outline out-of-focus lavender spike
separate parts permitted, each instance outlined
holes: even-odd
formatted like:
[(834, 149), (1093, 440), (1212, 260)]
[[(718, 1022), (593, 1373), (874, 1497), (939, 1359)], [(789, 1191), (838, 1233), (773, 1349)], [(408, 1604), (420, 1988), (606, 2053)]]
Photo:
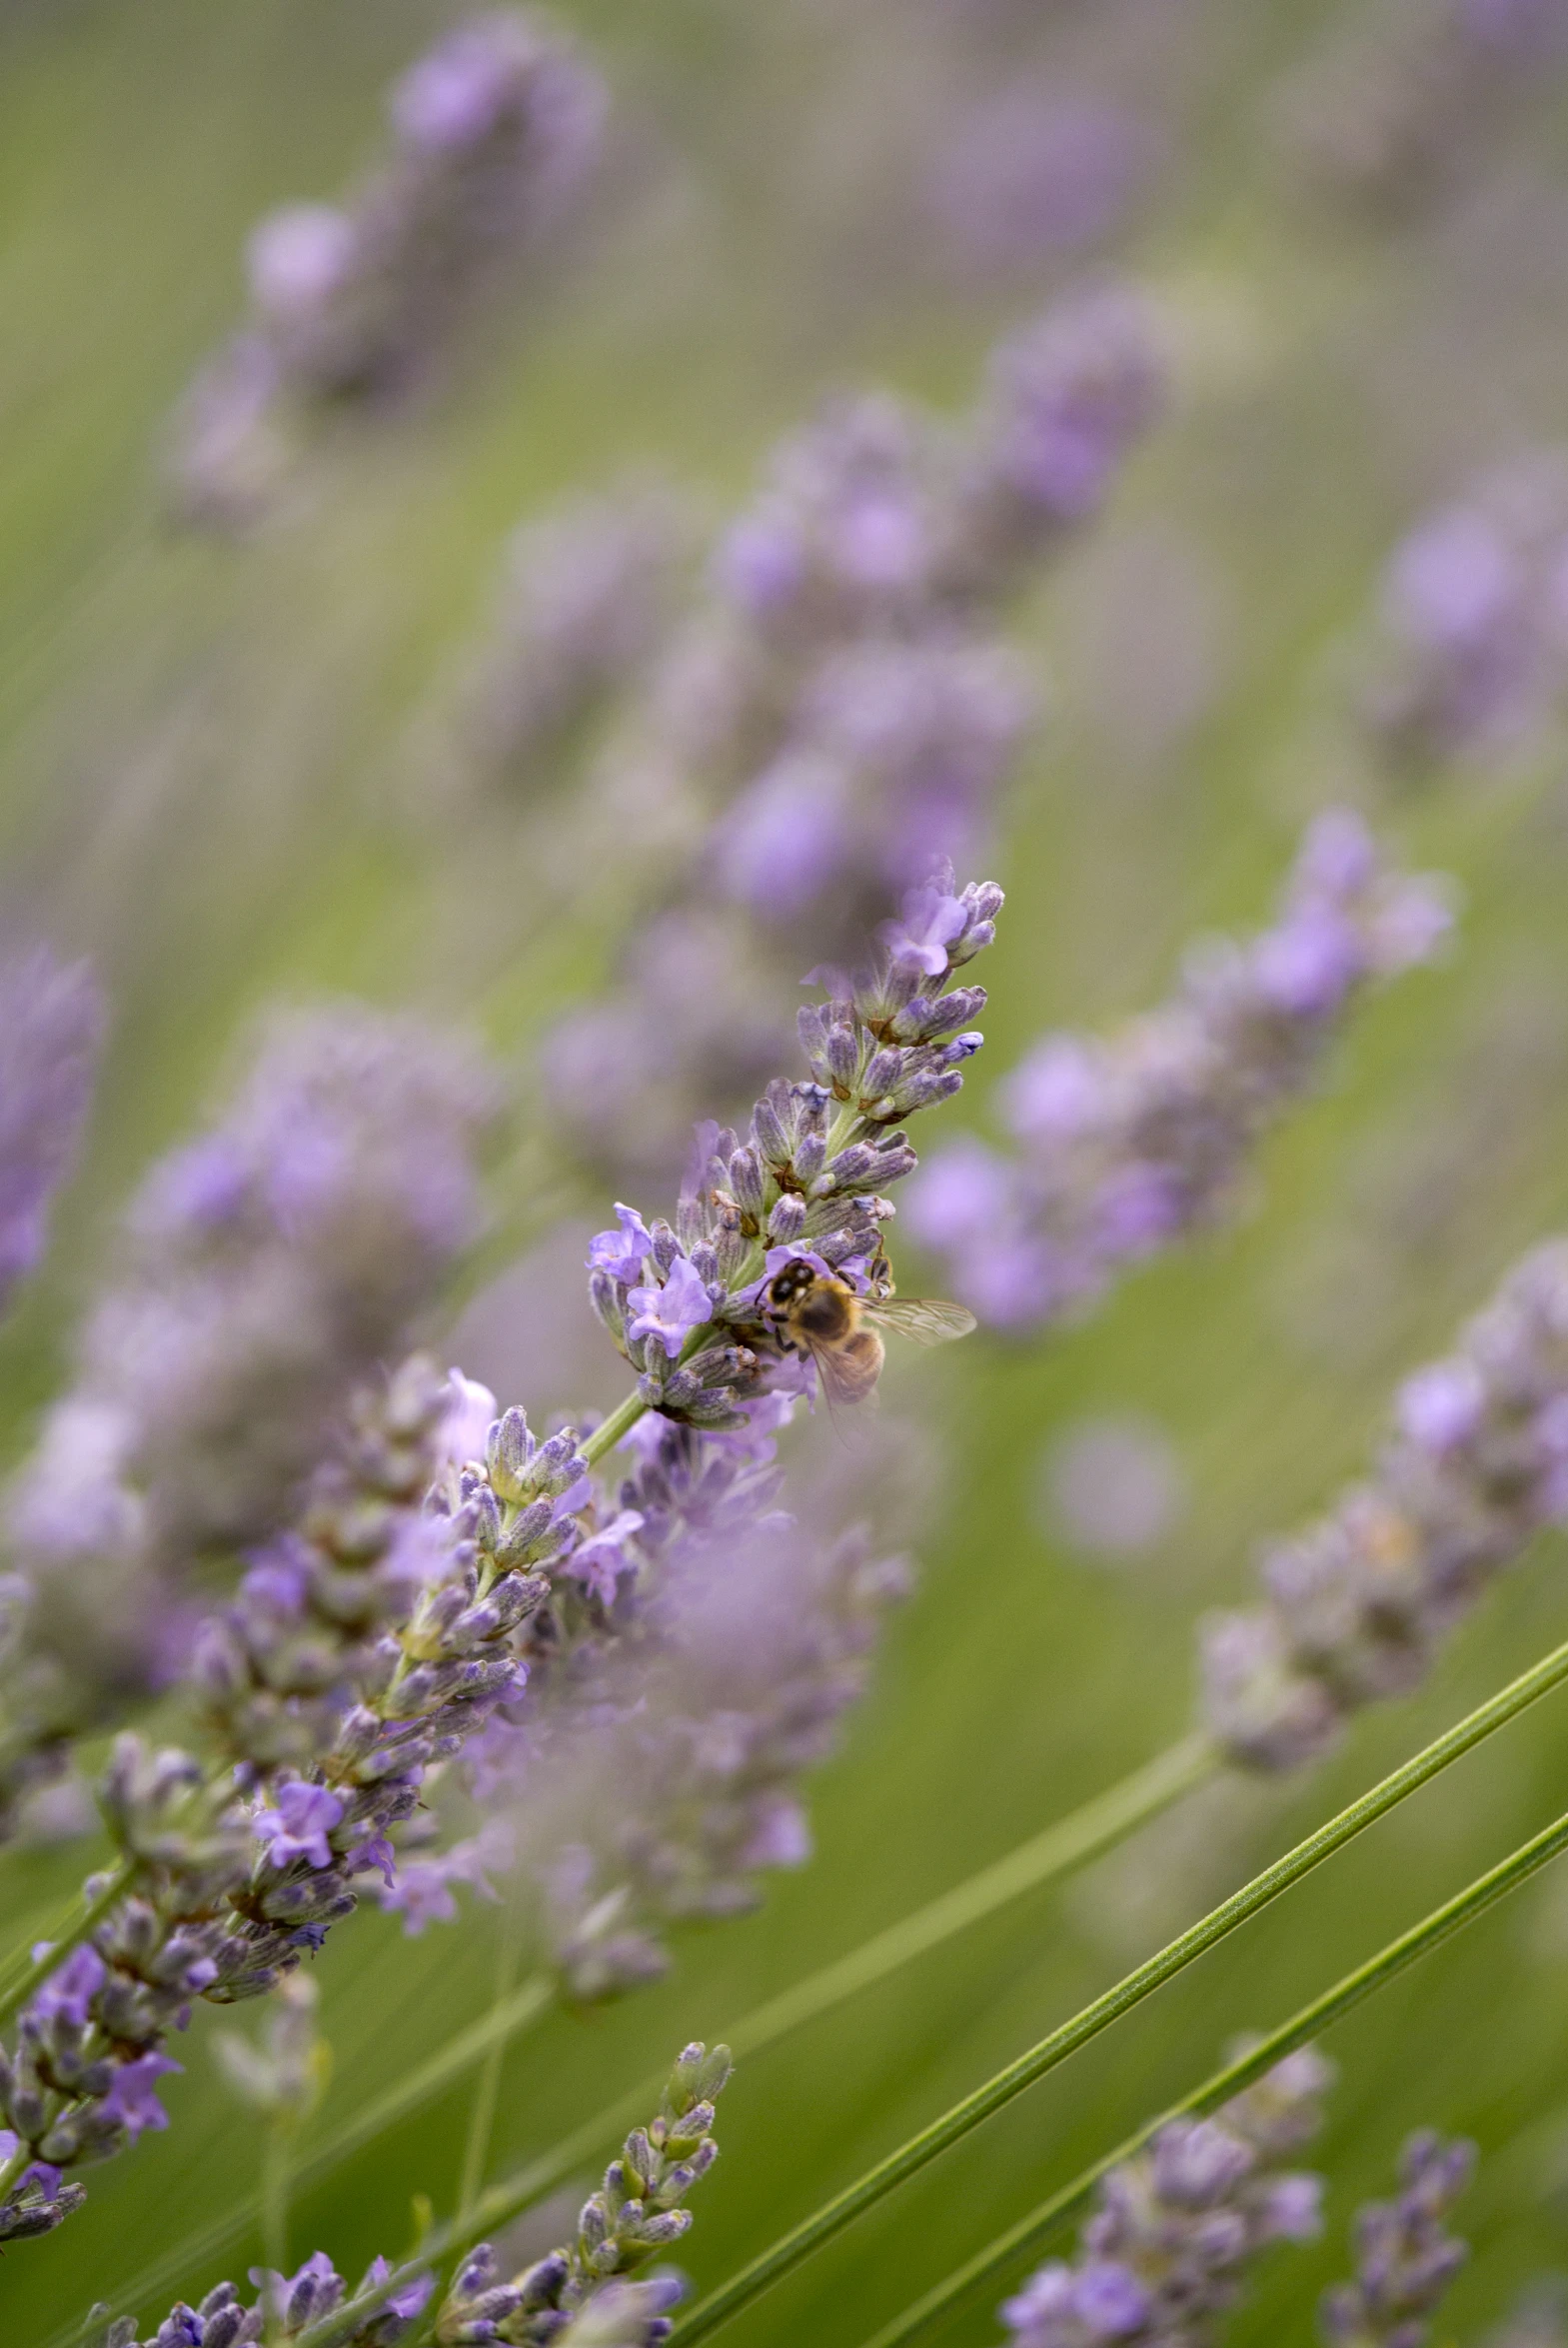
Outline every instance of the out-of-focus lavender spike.
[(1274, 112), (1285, 149), (1306, 186), (1345, 206), (1368, 213), (1414, 212), (1461, 177), (1485, 139), (1504, 126), (1510, 107), (1528, 98), (1542, 75), (1568, 58), (1568, 8), (1559, 0), (1387, 0), (1377, 11), (1347, 11), (1321, 53), (1293, 71), (1277, 91)]
[(1262, 1555), (1266, 1604), (1250, 1612), (1216, 1615), (1204, 1629), (1203, 1663), (1209, 1724), (1236, 1759), (1265, 1769), (1288, 1769), (1314, 1758), (1333, 1743), (1348, 1715), (1367, 1702), (1418, 1686), (1445, 1637), (1542, 1524), (1568, 1520), (1568, 1241), (1558, 1239), (1529, 1253), (1507, 1274), (1485, 1309), (1466, 1326), (1454, 1353), (1417, 1371), (1399, 1391), (1395, 1427), (1366, 1480), (1350, 1486), (1325, 1516)]
[(1446, 2216), (1470, 2179), (1475, 2159), (1475, 2146), (1463, 2141), (1444, 2142), (1434, 2131), (1421, 2131), (1408, 2138), (1399, 2160), (1400, 2192), (1393, 2202), (1367, 2204), (1355, 2220), (1356, 2271), (1354, 2280), (1328, 2290), (1319, 2306), (1322, 2335), (1331, 2348), (1424, 2348), (1432, 2336), (1429, 2321), (1468, 2255), (1468, 2245), (1445, 2231)]
[(1162, 367), (1143, 303), (1124, 289), (1100, 287), (1067, 297), (996, 353), (987, 398), (963, 428), (946, 427), (883, 394), (833, 402), (776, 452), (759, 495), (719, 542), (707, 596), (657, 667), (610, 762), (625, 805), (681, 804), (694, 841), (666, 903), (629, 942), (611, 999), (568, 1020), (545, 1046), (552, 1103), (582, 1147), (604, 1166), (639, 1174), (668, 1172), (672, 1145), (702, 1107), (735, 1105), (779, 1048), (773, 1024), (783, 970), (770, 932), (788, 937), (794, 961), (846, 961), (895, 896), (939, 862), (981, 857), (996, 796), (1033, 708), (1025, 675), (995, 631), (998, 608), (1101, 502), (1116, 468), (1157, 410)]
[[(553, 1955), (573, 1996), (588, 2000), (627, 1991), (666, 1969), (663, 1933), (674, 1922), (741, 1914), (756, 1903), (759, 1872), (803, 1863), (812, 1847), (798, 1788), (801, 1773), (831, 1750), (838, 1718), (860, 1691), (882, 1611), (908, 1584), (902, 1562), (874, 1556), (863, 1533), (826, 1540), (777, 1507), (778, 1479), (767, 1438), (699, 1434), (657, 1423), (620, 1495), (631, 1524), (615, 1556), (616, 1614), (639, 1620), (638, 1636), (586, 1677), (582, 1668), (540, 1689), (541, 1711), (513, 1744), (522, 1861), (545, 1882)], [(506, 1769), (506, 1746), (493, 1743), (488, 1763)]]
[(409, 1320), (426, 1310), (482, 1221), (474, 1153), (501, 1105), (497, 1079), (466, 1041), (415, 1022), (348, 1005), (277, 1021), (222, 1122), (154, 1168), (128, 1212), (129, 1264), (87, 1323), (77, 1395), (124, 1416), (124, 1472), (146, 1495), (155, 1536), (175, 1545), (256, 1539), (280, 1520), (354, 1390), (380, 1361), (404, 1346)]
[(1164, 371), (1152, 317), (1145, 302), (1125, 285), (1109, 284), (1064, 297), (1030, 327), (1001, 343), (991, 359), (989, 386), (953, 520), (946, 562), (955, 581), (977, 593), (994, 595), (1014, 587), (1025, 566), (1038, 561), (1101, 506), (1117, 469), (1157, 416), (1164, 401)]
[(942, 861), (968, 862), (985, 850), (990, 807), (1033, 709), (1023, 665), (998, 646), (955, 639), (921, 642), (877, 638), (825, 659), (801, 701), (790, 738), (777, 759), (746, 789), (713, 831), (710, 854), (721, 891), (769, 924), (784, 927), (826, 915), (840, 931), (863, 919), (868, 896), (888, 904)]
[(52, 1197), (70, 1172), (90, 1104), (105, 1024), (102, 999), (87, 964), (62, 965), (45, 948), (0, 964), (0, 1313), (4, 1310), (16, 1285), (34, 1268), (45, 1250)]
[(1311, 2049), (1294, 2054), (1209, 2119), (1173, 2121), (1158, 2132), (1147, 2151), (1107, 2175), (1073, 2261), (1052, 2260), (1040, 2268), (999, 2311), (1016, 2348), (1097, 2348), (1115, 2341), (1133, 2348), (1207, 2348), (1224, 2313), (1239, 2300), (1254, 2261), (1274, 2242), (1312, 2240), (1320, 2230), (1320, 2178), (1281, 2166), (1318, 2132), (1321, 2100), (1332, 2073)]
[(941, 445), (918, 414), (887, 394), (866, 394), (830, 402), (808, 427), (785, 438), (772, 454), (762, 492), (720, 540), (712, 576), (719, 600), (746, 621), (770, 650), (792, 657), (885, 628), (918, 614), (930, 596), (941, 532)]
[(80, 1728), (181, 1667), (180, 1582), (200, 1551), (264, 1539), (296, 1504), (300, 1485), (346, 1424), (353, 1394), (382, 1359), (401, 1350), (481, 1222), (474, 1151), (499, 1102), (497, 1082), (469, 1045), (412, 1022), (348, 1007), (285, 1021), (273, 1030), (225, 1119), (155, 1168), (131, 1208), (126, 1266), (88, 1321), (77, 1383), (53, 1409), (9, 1496), (9, 1526), (17, 1568), (0, 1696), (6, 1718), (5, 1788), (12, 1795)]
[(466, 733), (477, 757), (492, 772), (518, 773), (593, 711), (610, 693), (632, 688), (670, 626), (682, 561), (691, 536), (690, 519), (674, 491), (634, 484), (601, 499), (582, 498), (514, 534), (491, 636), (469, 688)]
[(1451, 759), (1495, 757), (1528, 740), (1560, 704), (1568, 687), (1568, 456), (1543, 450), (1477, 478), (1458, 498), (1419, 524), (1395, 551), (1384, 576), (1381, 635), (1363, 702), (1364, 720), (1388, 763), (1408, 771)]
[(266, 508), (312, 422), (403, 388), (426, 371), (498, 261), (554, 229), (598, 158), (607, 107), (605, 86), (561, 32), (533, 12), (502, 8), (459, 24), (403, 75), (390, 94), (390, 157), (344, 206), (294, 204), (265, 217), (249, 239), (249, 323), (197, 376), (175, 421), (169, 480), (176, 509), (188, 522), (221, 528), (244, 524)]
[(1094, 244), (1117, 225), (1148, 170), (1154, 142), (1146, 125), (1123, 108), (1088, 92), (1025, 85), (996, 92), (958, 112), (931, 161), (927, 177), (926, 203), (956, 266), (996, 277), (1036, 268), (1042, 258), (1061, 256)]
[(1063, 1034), (1045, 1037), (1013, 1072), (1003, 1093), (1016, 1154), (1004, 1157), (973, 1140), (934, 1155), (909, 1195), (907, 1214), (912, 1234), (946, 1257), (954, 1293), (999, 1327), (1032, 1328), (1088, 1308), (1124, 1266), (1219, 1218), (1231, 1206), (1250, 1152), (1267, 1126), (1309, 1087), (1351, 1003), (1368, 985), (1431, 958), (1451, 924), (1448, 892), (1438, 881), (1408, 878), (1384, 864), (1359, 818), (1336, 810), (1317, 818), (1304, 837), (1275, 926), (1243, 944), (1215, 940), (1192, 950), (1175, 996), (1104, 1041)]

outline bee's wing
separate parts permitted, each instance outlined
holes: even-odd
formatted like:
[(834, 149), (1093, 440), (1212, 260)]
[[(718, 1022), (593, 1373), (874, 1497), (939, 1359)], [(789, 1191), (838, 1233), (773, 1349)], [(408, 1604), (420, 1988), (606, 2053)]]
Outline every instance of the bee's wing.
[(844, 1413), (851, 1408), (861, 1411), (875, 1407), (874, 1377), (868, 1386), (863, 1377), (858, 1377), (827, 1348), (805, 1340), (804, 1349), (816, 1374), (816, 1387), (826, 1408), (828, 1418), (839, 1441), (850, 1447), (850, 1421)]
[(942, 1300), (895, 1298), (863, 1306), (865, 1317), (878, 1327), (885, 1327), (924, 1347), (956, 1339), (972, 1331), (976, 1325), (974, 1314), (958, 1304)]

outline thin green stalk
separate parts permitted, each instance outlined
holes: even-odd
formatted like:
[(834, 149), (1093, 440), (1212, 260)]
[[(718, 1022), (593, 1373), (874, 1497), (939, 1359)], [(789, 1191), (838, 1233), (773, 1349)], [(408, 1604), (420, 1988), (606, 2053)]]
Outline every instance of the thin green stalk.
[[(852, 2186), (700, 2305), (681, 2328), (684, 2341), (700, 2337), (743, 2307), (875, 2200), (1133, 2006), (1391, 1808), (1568, 1676), (1568, 1646), (1566, 1642), (1361, 1797), (1153, 1958)], [(482, 2195), (468, 2218), (433, 2228), (421, 2259), (404, 2263), (373, 2291), (359, 2296), (302, 2335), (297, 2348), (328, 2348), (425, 2269), (509, 2222), (576, 2165), (647, 2109), (647, 2084)]]
[[(537, 1975), (522, 1985), (501, 2007), (492, 2010), (347, 2121), (298, 2162), (293, 2174), (296, 2193), (313, 2185), (364, 2146), (442, 2092), (493, 2045), (504, 2045), (551, 2007), (556, 1985), (550, 1976)], [(254, 2222), (251, 2208), (246, 2207), (197, 2229), (114, 2291), (115, 2304), (125, 2308), (152, 2302), (244, 2239)], [(50, 2336), (45, 2348), (73, 2348), (80, 2328), (73, 2323)]]
[[(1370, 1995), (1527, 1880), (1568, 1847), (1567, 1814), (1355, 1970), (1247, 2052), (1137, 2130), (1113, 2150), (1043, 2202), (873, 2336), (865, 2348), (899, 2348), (1037, 2248), (1060, 2223), (1079, 2212), (1107, 2173), (1142, 2151), (1160, 2129), (1178, 2118), (1210, 2114), (1289, 2054), (1314, 2039)], [(691, 2327), (679, 2326), (683, 2339), (697, 2336)]]
[(276, 2112), (270, 2116), (264, 2143), (262, 2189), (262, 2238), (264, 2263), (280, 2275), (289, 2273), (288, 2221), (293, 2135), (291, 2116)]
[(635, 1391), (626, 1397), (606, 1419), (584, 1439), (581, 1445), (582, 1455), (591, 1466), (614, 1446), (646, 1412), (649, 1406)]
[(110, 1872), (102, 1888), (90, 1902), (81, 1903), (80, 1896), (60, 1922), (55, 1935), (42, 1954), (22, 1960), (19, 1953), (11, 1959), (0, 1978), (0, 2026), (9, 2021), (130, 1889), (140, 1868), (137, 1861), (129, 1859), (120, 1861)]
[(1568, 1644), (1563, 1645), (1279, 1859), (1145, 1962), (878, 2163), (751, 2262), (700, 2306), (679, 2328), (683, 2340), (694, 2342), (740, 2311), (906, 2180), (1096, 2037), (1463, 1753), (1568, 1675)]
[(1224, 1756), (1206, 1735), (1194, 1735), (1178, 1742), (1120, 1783), (818, 1971), (765, 2003), (719, 2036), (740, 2056), (758, 2052), (985, 1918), (1028, 1891), (1059, 1880), (1099, 1856), (1221, 1770)]
[[(497, 2032), (483, 2056), (473, 2095), (460, 2178), (457, 2207), (460, 2218), (467, 2216), (479, 2194), (488, 2164), (507, 2041)], [(492, 2014), (505, 2007), (514, 1989), (523, 1946), (523, 1919), (520, 1899), (515, 1887), (509, 1893), (502, 1920)]]

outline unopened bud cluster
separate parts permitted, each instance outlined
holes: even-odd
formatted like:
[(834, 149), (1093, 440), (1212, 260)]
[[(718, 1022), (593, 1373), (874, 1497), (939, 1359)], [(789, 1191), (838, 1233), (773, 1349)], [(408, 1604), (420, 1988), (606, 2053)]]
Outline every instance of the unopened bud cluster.
[(1472, 2177), (1476, 2147), (1462, 2140), (1444, 2142), (1434, 2131), (1424, 2130), (1409, 2137), (1400, 2156), (1400, 2192), (1392, 2202), (1367, 2204), (1355, 2220), (1356, 2269), (1354, 2279), (1325, 2293), (1320, 2310), (1322, 2336), (1329, 2348), (1424, 2348), (1431, 2338), (1430, 2319), (1468, 2256), (1468, 2245), (1445, 2230), (1447, 2214)]
[(630, 2278), (681, 2240), (693, 2221), (684, 2199), (719, 2156), (713, 2130), (716, 2100), (731, 2075), (729, 2048), (694, 2043), (685, 2048), (672, 2073), (662, 2109), (648, 2127), (634, 2130), (581, 2211), (575, 2238), (508, 2282), (500, 2281), (495, 2252), (484, 2244), (463, 2263), (438, 2317), (435, 2336), (441, 2348), (465, 2348), (495, 2340), (513, 2348), (656, 2348), (672, 2331), (668, 2312), (682, 2297), (683, 2285), (674, 2275), (636, 2285)]
[(999, 2311), (1019, 2348), (1209, 2348), (1260, 2254), (1275, 2242), (1310, 2240), (1319, 2230), (1320, 2179), (1282, 2166), (1316, 2134), (1329, 2068), (1309, 2049), (1290, 2056), (1209, 2119), (1175, 2119), (1159, 2130), (1146, 2152), (1108, 2173), (1074, 2261), (1049, 2261)]
[(96, 2336), (90, 2334), (85, 2348), (287, 2348), (312, 2326), (364, 2298), (371, 2304), (358, 2324), (346, 2317), (338, 2348), (395, 2348), (428, 2304), (434, 2279), (423, 2275), (388, 2296), (383, 2288), (391, 2271), (385, 2257), (375, 2259), (352, 2295), (324, 2252), (316, 2252), (290, 2277), (265, 2269), (252, 2269), (251, 2280), (260, 2287), (256, 2300), (246, 2303), (234, 2283), (221, 2282), (195, 2306), (178, 2302), (155, 2332), (139, 2340), (135, 2317), (120, 2318)]

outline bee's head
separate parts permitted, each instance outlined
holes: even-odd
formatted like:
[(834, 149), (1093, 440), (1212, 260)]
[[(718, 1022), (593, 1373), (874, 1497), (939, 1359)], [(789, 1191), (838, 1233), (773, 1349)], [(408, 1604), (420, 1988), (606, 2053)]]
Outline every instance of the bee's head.
[(795, 1302), (815, 1283), (816, 1274), (810, 1263), (796, 1257), (782, 1267), (770, 1282), (769, 1295), (770, 1302), (779, 1308), (786, 1308)]

